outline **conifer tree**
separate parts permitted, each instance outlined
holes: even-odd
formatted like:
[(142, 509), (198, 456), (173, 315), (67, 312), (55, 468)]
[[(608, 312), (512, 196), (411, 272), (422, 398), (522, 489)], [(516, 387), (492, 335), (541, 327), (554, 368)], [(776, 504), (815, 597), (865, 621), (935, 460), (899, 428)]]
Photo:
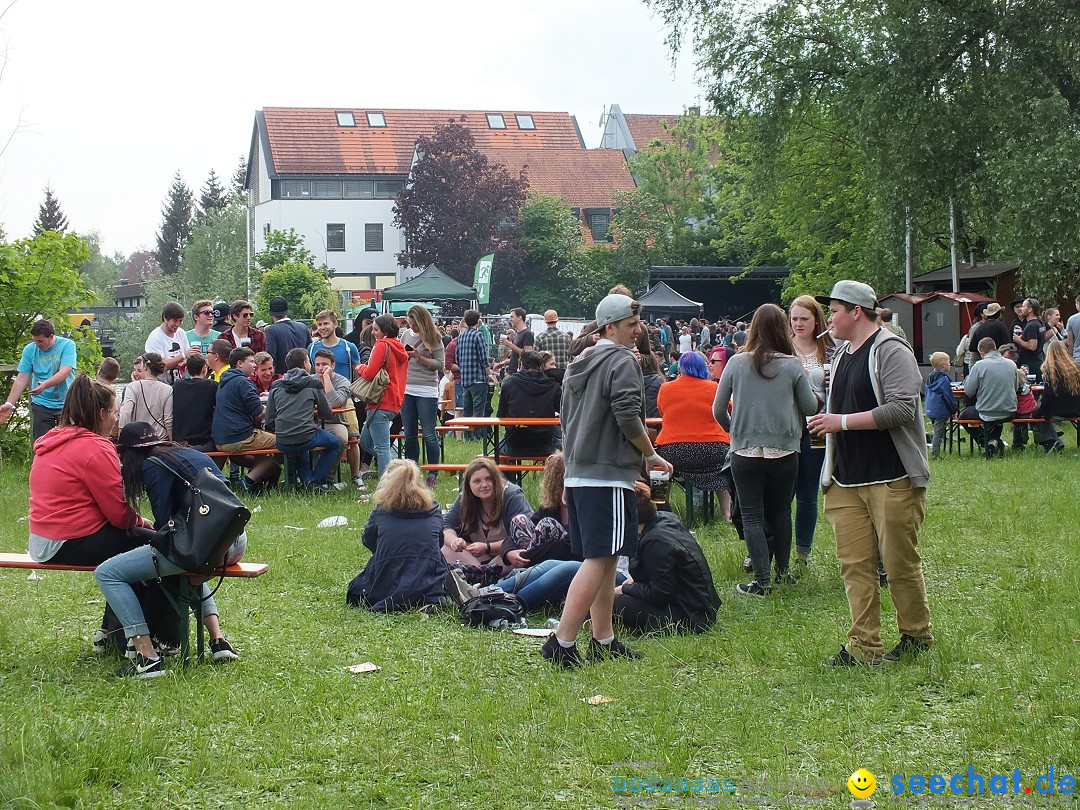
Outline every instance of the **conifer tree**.
[(224, 189), (215, 171), (211, 169), (200, 192), (199, 211), (204, 216), (224, 207), (227, 201)]
[(45, 200), (39, 208), (39, 214), (34, 226), (34, 236), (40, 235), (44, 231), (53, 231), (64, 234), (69, 225), (68, 219), (62, 210), (59, 202), (49, 186), (45, 186)]
[(166, 274), (176, 273), (180, 268), (182, 252), (191, 236), (194, 196), (178, 170), (170, 186), (167, 198), (162, 210), (163, 221), (157, 239), (156, 258)]

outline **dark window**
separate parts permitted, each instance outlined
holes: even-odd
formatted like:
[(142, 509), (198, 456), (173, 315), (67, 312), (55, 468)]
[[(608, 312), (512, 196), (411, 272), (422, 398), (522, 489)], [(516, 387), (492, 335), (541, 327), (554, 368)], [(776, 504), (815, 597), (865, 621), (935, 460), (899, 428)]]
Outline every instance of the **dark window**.
[(490, 129), (506, 129), (506, 124), (502, 114), (487, 114), (486, 117)]
[(343, 184), (344, 188), (343, 199), (372, 199), (374, 195), (373, 180), (345, 180)]
[(338, 180), (311, 180), (311, 197), (317, 199), (342, 199), (342, 181)]
[(384, 113), (380, 112), (367, 112), (366, 115), (369, 126), (375, 128), (383, 128), (387, 127)]
[(338, 126), (343, 127), (355, 127), (355, 119), (353, 113), (350, 111), (338, 111), (336, 114)]
[(612, 241), (610, 234), (611, 214), (610, 209), (603, 209), (595, 208), (593, 209), (586, 209), (586, 219), (594, 242)]
[(365, 225), (365, 251), (372, 252), (379, 252), (383, 251), (383, 223), (369, 223)]
[(517, 123), (519, 129), (526, 130), (534, 130), (536, 127), (532, 116), (527, 114), (516, 114), (515, 116)]
[(345, 251), (345, 223), (331, 223), (326, 225), (326, 247), (327, 251)]
[(395, 199), (399, 193), (403, 190), (404, 182), (399, 180), (374, 180), (374, 197), (377, 199)]
[(306, 180), (280, 180), (280, 197), (284, 199), (310, 198), (310, 181)]

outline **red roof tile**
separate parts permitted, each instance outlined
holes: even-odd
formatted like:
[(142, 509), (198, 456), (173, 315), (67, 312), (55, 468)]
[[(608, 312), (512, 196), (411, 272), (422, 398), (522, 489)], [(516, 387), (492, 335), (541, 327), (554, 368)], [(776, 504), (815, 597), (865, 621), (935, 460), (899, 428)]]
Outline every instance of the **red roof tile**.
[(658, 140), (664, 144), (670, 144), (675, 141), (670, 132), (665, 129), (665, 124), (668, 129), (674, 127), (681, 115), (660, 115), (624, 114), (624, 118), (629, 129), (635, 145), (638, 150), (642, 150), (648, 147), (653, 141)]
[(611, 208), (615, 191), (633, 191), (635, 184), (621, 150), (546, 149), (542, 150), (482, 148), (489, 160), (503, 163), (515, 174), (524, 167), (528, 176), (530, 192), (566, 198), (572, 207), (585, 208)]
[[(437, 125), (465, 117), (464, 123), (472, 132), (479, 148), (547, 149), (585, 150), (575, 122), (568, 112), (518, 112), (532, 117), (536, 129), (524, 130), (519, 128), (513, 111), (398, 110), (383, 108), (353, 109), (356, 127), (338, 127), (336, 113), (346, 108), (264, 108), (263, 113), (274, 171), (279, 174), (408, 174), (418, 137), (430, 134)], [(370, 111), (384, 113), (386, 126), (382, 128), (369, 127), (366, 114)], [(502, 114), (507, 129), (492, 130), (485, 116), (490, 113)]]

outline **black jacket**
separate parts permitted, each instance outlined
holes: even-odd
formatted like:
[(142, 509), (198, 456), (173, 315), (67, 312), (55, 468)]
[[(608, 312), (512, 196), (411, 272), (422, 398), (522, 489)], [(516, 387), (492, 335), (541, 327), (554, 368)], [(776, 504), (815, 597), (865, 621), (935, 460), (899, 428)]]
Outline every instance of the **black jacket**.
[[(540, 370), (522, 370), (509, 376), (503, 381), (497, 413), (497, 417), (553, 417), (557, 415), (561, 396), (561, 384)], [(506, 442), (511, 455), (539, 455), (551, 452), (554, 427), (522, 427), (506, 429)]]
[(264, 334), (266, 342), (266, 351), (273, 357), (275, 374), (284, 375), (287, 370), (285, 358), (289, 350), (293, 348), (302, 348), (307, 349), (311, 341), (311, 335), (307, 326), (300, 322), (289, 319), (284, 319), (273, 323), (264, 329)]
[(637, 554), (630, 561), (630, 575), (634, 582), (621, 586), (624, 594), (661, 607), (670, 606), (674, 619), (683, 621), (692, 632), (703, 632), (715, 622), (717, 609), (722, 605), (713, 582), (710, 568), (698, 543), (675, 514), (668, 512), (658, 512), (656, 518), (643, 528), (639, 540)]
[(365, 567), (348, 586), (347, 604), (364, 605), (375, 611), (389, 612), (437, 602), (446, 595), (445, 584), (448, 568), (441, 551), (443, 521), (440, 506), (436, 504), (429, 511), (407, 510), (388, 512), (377, 506), (371, 514), (362, 534), (362, 543), (374, 553)]

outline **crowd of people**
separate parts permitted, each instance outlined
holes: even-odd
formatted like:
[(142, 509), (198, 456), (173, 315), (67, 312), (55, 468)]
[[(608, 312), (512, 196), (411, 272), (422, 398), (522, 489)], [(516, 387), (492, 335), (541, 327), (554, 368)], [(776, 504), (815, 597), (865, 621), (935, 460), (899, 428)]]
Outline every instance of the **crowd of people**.
[[(190, 310), (193, 329), (182, 329), (186, 313), (177, 302), (166, 303), (119, 399), (114, 390), (121, 366), (108, 357), (94, 378), (75, 374), (75, 346), (46, 320), (36, 322), (0, 417), (6, 423), (24, 391), (29, 391), (34, 458), (30, 476), (30, 555), (39, 562), (93, 565), (109, 606), (93, 645), (103, 651), (121, 627), (130, 662), (121, 673), (143, 678), (163, 673), (162, 655), (174, 648), (149, 618), (156, 595), (143, 583), (181, 571), (151, 552), (147, 540), (173, 513), (182, 481), (223, 463), (204, 454), (219, 450), (245, 472), (236, 483), (246, 495), (257, 495), (278, 478), (280, 453), (294, 457), (301, 487), (328, 492), (343, 461), (361, 491), (368, 475), (378, 479), (362, 541), (373, 555), (348, 588), (348, 602), (382, 612), (437, 604), (490, 585), (517, 596), (529, 611), (563, 607), (558, 625), (541, 654), (559, 667), (640, 654), (615, 636), (615, 618), (628, 630), (701, 633), (715, 622), (720, 602), (705, 555), (677, 516), (649, 489), (650, 470), (676, 476), (689, 488), (718, 497), (723, 517), (745, 541), (751, 581), (737, 584), (736, 595), (766, 599), (796, 581), (810, 563), (822, 490), (852, 617), (847, 641), (828, 665), (876, 664), (923, 652), (934, 641), (918, 543), (929, 476), (923, 397), (932, 458), (938, 457), (954, 416), (979, 420), (973, 439), (1000, 453), (1002, 424), (1021, 416), (1045, 419), (1080, 417), (1080, 314), (1062, 324), (1059, 312), (1030, 297), (1013, 302), (1017, 321), (1009, 330), (997, 301), (981, 305), (955, 353), (968, 406), (959, 413), (950, 356), (937, 352), (925, 383), (907, 339), (866, 283), (841, 280), (826, 297), (798, 296), (787, 308), (762, 304), (747, 321), (642, 321), (641, 307), (624, 287), (615, 287), (576, 337), (560, 327), (557, 310), (544, 312), (544, 330), (534, 333), (522, 308), (510, 312), (508, 331), (496, 339), (476, 309), (438, 325), (426, 306), (416, 305), (401, 319), (365, 307), (346, 336), (332, 310), (316, 314), (313, 329), (291, 319), (285, 298), (270, 300), (271, 325), (254, 327), (251, 303), (198, 301)], [(545, 459), (539, 508), (484, 455), (466, 465), (457, 497), (445, 512), (435, 498), (436, 478), (422, 474), (418, 462), (439, 463), (438, 416), (487, 416), (558, 417), (558, 425), (510, 427), (499, 449), (503, 456)], [(194, 592), (216, 661), (239, 657), (220, 627), (215, 601), (200, 587)], [(880, 588), (887, 580), (901, 637), (888, 652), (882, 642)], [(1035, 437), (1048, 453), (1064, 448), (1051, 420), (1034, 424)], [(583, 655), (575, 643), (588, 618), (592, 636)], [(391, 434), (403, 434), (402, 458), (392, 458)], [(136, 512), (142, 494), (149, 497), (153, 520)], [(1016, 424), (1012, 443), (1023, 448), (1028, 428)], [(465, 442), (485, 438), (479, 429), (461, 435)], [(243, 536), (228, 558), (243, 555)]]

